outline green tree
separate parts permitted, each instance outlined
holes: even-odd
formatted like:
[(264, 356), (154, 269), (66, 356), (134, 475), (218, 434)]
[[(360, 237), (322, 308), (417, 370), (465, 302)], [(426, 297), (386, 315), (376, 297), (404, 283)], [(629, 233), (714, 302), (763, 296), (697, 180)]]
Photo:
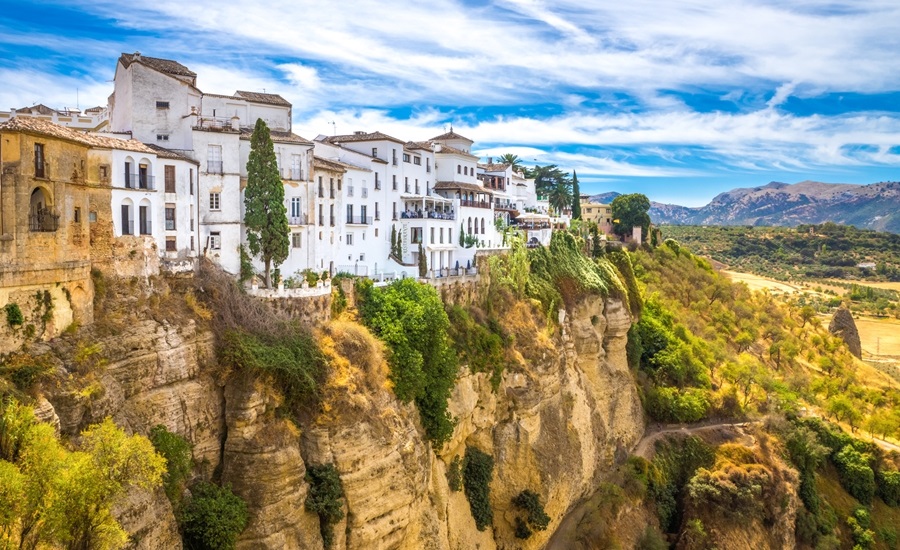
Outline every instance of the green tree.
[(642, 239), (646, 239), (651, 221), (648, 213), (650, 206), (650, 201), (645, 195), (641, 194), (618, 195), (610, 204), (613, 221), (613, 229), (614, 233), (622, 237), (631, 236), (633, 227), (642, 227)]
[(290, 243), (284, 188), (279, 173), (273, 144), (268, 126), (262, 119), (258, 119), (251, 138), (250, 154), (247, 166), (247, 184), (244, 196), (245, 209), (244, 222), (246, 229), (249, 249), (252, 254), (260, 256), (264, 264), (264, 275), (266, 287), (271, 287), (271, 270), (273, 266), (278, 266), (287, 259)]
[(127, 535), (112, 515), (112, 504), (131, 487), (150, 489), (160, 486), (165, 467), (165, 460), (155, 452), (151, 442), (145, 437), (138, 435), (129, 436), (107, 417), (102, 423), (90, 427), (82, 433), (81, 450), (73, 453), (56, 481), (54, 493), (59, 496), (53, 501), (50, 513), (56, 536), (68, 550), (88, 550), (121, 547), (127, 540)]
[(163, 477), (164, 488), (167, 496), (174, 506), (180, 503), (182, 493), (192, 468), (192, 451), (190, 443), (183, 437), (170, 431), (163, 425), (157, 425), (151, 429), (150, 439), (155, 449), (166, 461), (166, 472)]
[(390, 240), (390, 255), (396, 256), (399, 261), (400, 257), (396, 255), (397, 245), (397, 236), (396, 225), (392, 224)]
[(420, 242), (418, 249), (418, 270), (420, 278), (425, 278), (428, 272), (428, 268), (427, 259), (422, 245)]
[(572, 219), (581, 219), (582, 217), (580, 198), (580, 188), (576, 172), (573, 171), (572, 184)]
[(802, 322), (801, 327), (802, 328), (811, 320), (816, 317), (816, 312), (814, 308), (808, 305), (801, 307), (799, 314)]
[(344, 495), (340, 477), (334, 465), (330, 464), (312, 465), (308, 467), (305, 479), (311, 486), (305, 502), (306, 509), (319, 515), (320, 523), (320, 531), (326, 548), (330, 548), (333, 543), (333, 525), (340, 521), (344, 516), (342, 499)]
[(553, 187), (549, 188), (547, 195), (550, 206), (556, 211), (557, 215), (561, 214), (567, 209), (571, 207), (573, 199), (572, 182), (566, 177), (558, 180)]
[(516, 155), (511, 153), (507, 153), (500, 156), (498, 160), (502, 163), (508, 164), (512, 166), (514, 172), (525, 171), (521, 163), (521, 159)]
[(185, 548), (189, 550), (229, 550), (234, 548), (239, 534), (244, 530), (249, 519), (246, 503), (231, 491), (230, 487), (222, 487), (204, 482), (192, 487), (192, 497), (185, 506), (181, 519)]

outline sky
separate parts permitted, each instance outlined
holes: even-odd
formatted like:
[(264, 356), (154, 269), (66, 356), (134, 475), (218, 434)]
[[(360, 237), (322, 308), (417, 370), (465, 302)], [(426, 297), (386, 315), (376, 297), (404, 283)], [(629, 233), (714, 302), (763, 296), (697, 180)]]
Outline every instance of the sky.
[(293, 104), (294, 132), (304, 136), (378, 130), (402, 139), (424, 140), (450, 129), (475, 140), (474, 152), (483, 157), (515, 153), (529, 166), (552, 164), (577, 172), (583, 193), (640, 192), (657, 201), (696, 206), (731, 188), (807, 180), (858, 184), (900, 180), (900, 5), (897, 0), (631, 0), (627, 2), (571, 0), (428, 1), (362, 0), (343, 2), (296, 0), (160, 0), (39, 2), (0, 0), (0, 110), (40, 103), (56, 108), (106, 105), (118, 56), (125, 52), (177, 60), (198, 74), (198, 88), (209, 93), (231, 94), (238, 89), (279, 93)]

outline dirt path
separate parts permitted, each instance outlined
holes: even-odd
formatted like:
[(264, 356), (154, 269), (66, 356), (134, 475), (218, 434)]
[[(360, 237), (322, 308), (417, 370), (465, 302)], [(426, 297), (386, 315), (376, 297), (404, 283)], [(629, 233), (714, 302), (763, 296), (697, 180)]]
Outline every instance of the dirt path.
[(686, 435), (708, 431), (713, 431), (725, 428), (730, 429), (743, 438), (753, 438), (743, 429), (752, 424), (756, 424), (761, 421), (755, 421), (742, 422), (726, 421), (716, 421), (699, 424), (689, 425), (660, 425), (656, 427), (651, 426), (640, 441), (634, 450), (633, 454), (649, 460), (653, 453), (656, 441), (670, 434), (682, 434)]

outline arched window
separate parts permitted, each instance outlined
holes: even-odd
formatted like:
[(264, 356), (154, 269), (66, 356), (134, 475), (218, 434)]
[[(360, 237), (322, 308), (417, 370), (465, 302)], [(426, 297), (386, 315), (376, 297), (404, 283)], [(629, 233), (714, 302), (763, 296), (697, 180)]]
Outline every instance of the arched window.
[(458, 165), (457, 168), (458, 175), (459, 174), (461, 173), (461, 165)]
[(124, 199), (120, 207), (120, 235), (135, 235), (134, 222), (134, 207), (131, 199)]
[(483, 217), (481, 220), (481, 234), (485, 234), (485, 220)]
[(468, 234), (472, 234), (473, 229), (472, 228), (472, 220), (470, 216), (468, 219)]
[(52, 195), (46, 187), (38, 186), (33, 190), (30, 198), (29, 221), (29, 227), (30, 231), (43, 232), (57, 231), (58, 227), (59, 216), (53, 207)]

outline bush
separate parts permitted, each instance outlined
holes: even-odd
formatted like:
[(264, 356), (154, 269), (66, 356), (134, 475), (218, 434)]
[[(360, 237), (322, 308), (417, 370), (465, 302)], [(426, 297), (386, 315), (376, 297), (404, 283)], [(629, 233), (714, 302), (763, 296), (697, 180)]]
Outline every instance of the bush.
[(878, 481), (877, 486), (877, 495), (888, 505), (894, 507), (900, 506), (900, 471), (889, 471), (883, 470), (878, 472), (877, 477)]
[(491, 456), (473, 447), (466, 447), (463, 469), (463, 482), (466, 496), (469, 503), (471, 512), (479, 531), (483, 531), (492, 523), (493, 517), (489, 496), (494, 462)]
[(320, 530), (326, 549), (333, 545), (333, 525), (340, 521), (344, 516), (342, 499), (344, 495), (339, 475), (334, 465), (330, 464), (311, 465), (307, 468), (306, 481), (311, 485), (305, 503), (305, 507), (308, 511), (318, 514), (320, 522)]
[(170, 432), (164, 425), (157, 425), (151, 429), (149, 438), (157, 452), (166, 459), (166, 472), (163, 476), (163, 483), (166, 494), (172, 504), (177, 508), (180, 503), (185, 483), (192, 470), (192, 451), (190, 443), (180, 435)]
[(682, 390), (672, 387), (650, 387), (645, 391), (644, 406), (650, 417), (657, 421), (666, 422), (696, 422), (706, 417), (710, 407), (706, 391), (693, 388)]
[(637, 543), (636, 550), (668, 550), (669, 546), (668, 543), (662, 534), (656, 529), (650, 526), (647, 526)]
[(24, 322), (24, 317), (22, 311), (17, 303), (8, 303), (4, 308), (6, 315), (7, 325), (12, 328), (13, 327), (21, 326)]
[(26, 352), (22, 352), (10, 356), (0, 361), (0, 376), (4, 377), (11, 381), (19, 391), (27, 393), (32, 391), (37, 383), (52, 371), (53, 365), (47, 355), (40, 355), (36, 356)]
[(193, 496), (185, 505), (181, 515), (181, 524), (185, 548), (189, 550), (227, 550), (235, 548), (237, 537), (246, 527), (249, 517), (246, 504), (240, 497), (234, 494), (228, 486), (222, 487), (202, 481), (192, 489)]
[(402, 402), (415, 401), (428, 439), (436, 449), (451, 437), (455, 425), (447, 409), (449, 396), (455, 383), (458, 369), (457, 358), (450, 344), (448, 336), (449, 320), (439, 296), (434, 288), (411, 279), (399, 280), (385, 287), (375, 288), (370, 280), (366, 279), (357, 284), (359, 310), (364, 322), (387, 346), (390, 352), (388, 360), (391, 369), (390, 378), (394, 386), (394, 393)]
[(546, 514), (537, 494), (527, 488), (512, 499), (512, 503), (518, 508), (526, 513), (525, 518), (516, 517), (516, 538), (527, 538), (532, 534), (532, 530), (543, 531), (547, 529), (551, 518)]
[(258, 335), (240, 330), (231, 330), (224, 334), (222, 347), (219, 354), (221, 363), (225, 366), (237, 369), (247, 369), (271, 376), (285, 397), (285, 405), (291, 410), (302, 404), (305, 398), (316, 393), (320, 381), (324, 374), (325, 367), (324, 358), (310, 335), (298, 327), (293, 332), (287, 331), (281, 334)]
[(487, 321), (475, 319), (467, 310), (459, 306), (452, 306), (447, 309), (448, 319), (450, 323), (448, 332), (461, 361), (467, 362), (471, 372), (490, 372), (492, 388), (496, 391), (500, 384), (503, 371), (507, 363), (507, 359), (505, 349), (509, 339), (504, 337), (501, 326), (493, 318)]
[(852, 496), (864, 504), (870, 504), (875, 494), (875, 482), (874, 473), (869, 464), (869, 456), (856, 450), (852, 445), (846, 445), (834, 458), (834, 462), (837, 467), (841, 484)]
[(447, 475), (448, 485), (451, 490), (455, 492), (462, 490), (462, 477), (461, 464), (462, 462), (460, 457), (456, 455), (448, 466)]

